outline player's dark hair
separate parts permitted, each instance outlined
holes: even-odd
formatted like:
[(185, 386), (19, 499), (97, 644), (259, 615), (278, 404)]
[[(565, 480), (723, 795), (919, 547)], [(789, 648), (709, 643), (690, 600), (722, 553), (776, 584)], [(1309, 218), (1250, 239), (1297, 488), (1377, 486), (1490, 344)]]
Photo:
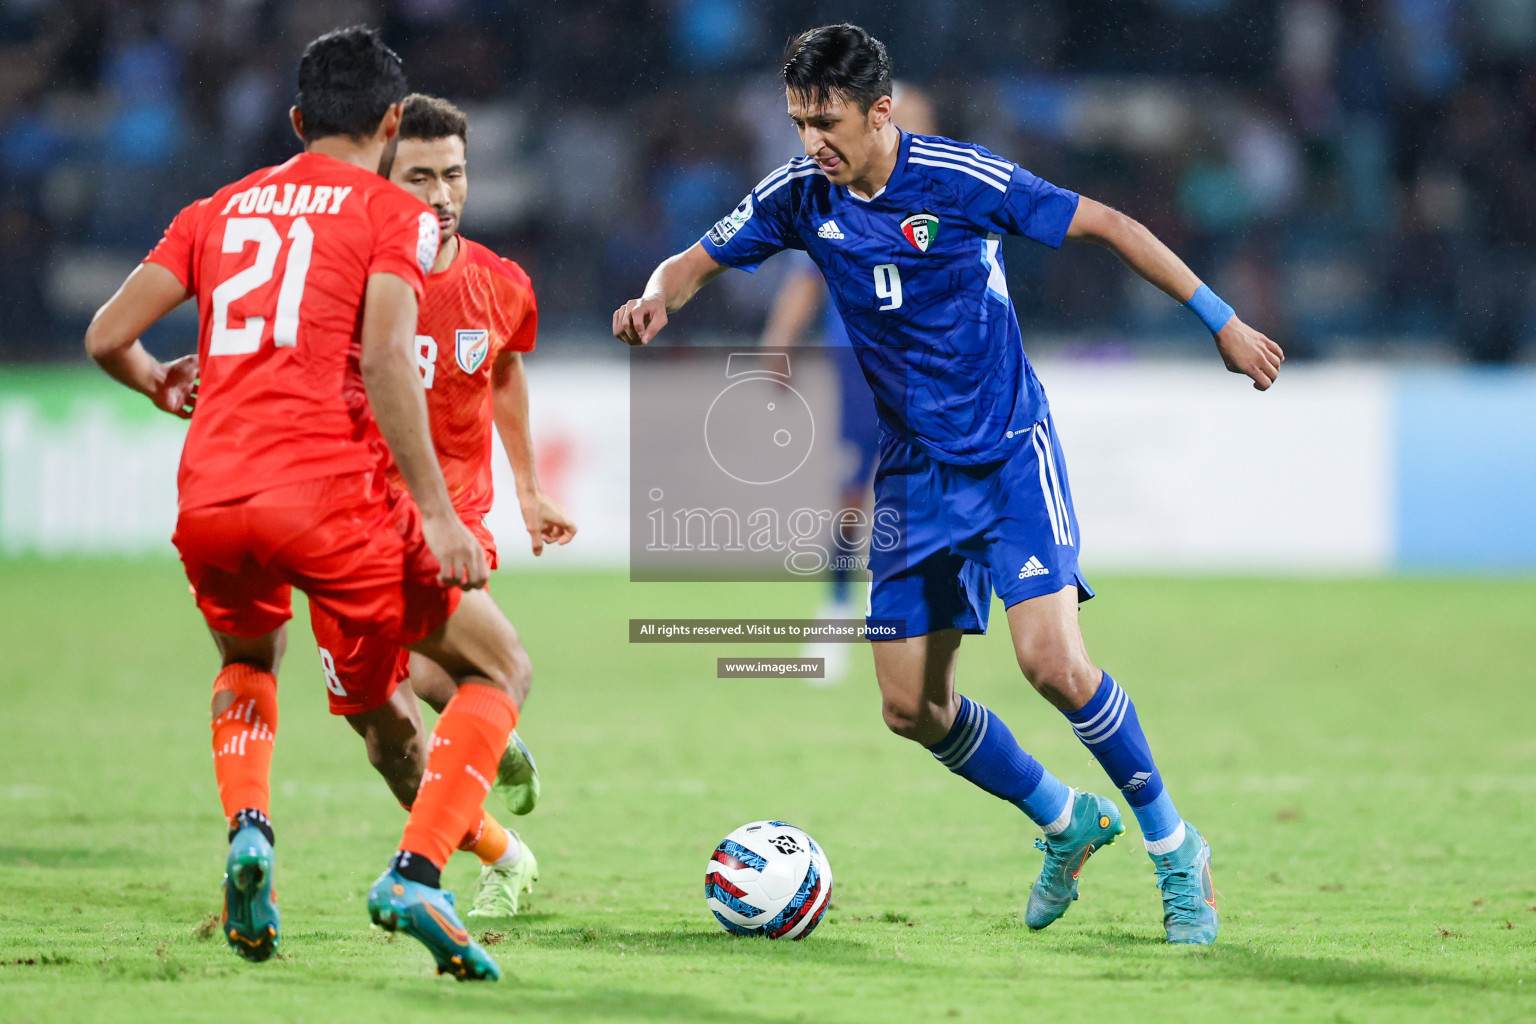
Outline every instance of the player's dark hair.
[(813, 28), (793, 38), (786, 47), (782, 74), (789, 90), (818, 105), (839, 98), (856, 103), (865, 114), (876, 101), (892, 92), (892, 64), (884, 44), (856, 25), (844, 23)]
[(388, 108), (406, 95), (408, 87), (400, 58), (384, 44), (377, 30), (360, 25), (328, 32), (312, 41), (306, 48), (299, 63), (297, 107), (301, 111), (305, 142), (329, 136), (344, 135), (360, 140), (376, 131)]
[(402, 119), (398, 134), (401, 139), (429, 141), (456, 136), (467, 144), (468, 125), (466, 116), (461, 110), (448, 100), (414, 92), (405, 98)]

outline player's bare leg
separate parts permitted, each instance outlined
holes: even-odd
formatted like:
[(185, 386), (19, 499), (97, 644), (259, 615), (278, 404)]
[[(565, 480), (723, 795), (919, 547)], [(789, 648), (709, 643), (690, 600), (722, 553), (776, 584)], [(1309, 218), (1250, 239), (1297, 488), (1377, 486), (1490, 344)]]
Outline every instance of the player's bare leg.
[(426, 764), (427, 733), (409, 680), (401, 682), (384, 705), (370, 711), (347, 715), (346, 721), (364, 740), (370, 762), (383, 778), (398, 802), (408, 809), (414, 801)]
[(212, 632), (223, 663), (216, 681), (211, 707), (214, 764), (221, 800), (229, 826), (230, 847), (226, 862), (223, 931), (230, 946), (247, 960), (266, 961), (277, 951), (280, 923), (272, 886), (274, 836), (270, 819), (270, 767), (278, 719), (275, 673), (286, 646), (286, 631), (283, 627), (253, 639)]
[(1096, 692), (1103, 674), (1090, 660), (1081, 635), (1078, 617), (1078, 594), (1074, 584), (1058, 592), (1020, 602), (1007, 609), (1008, 622), (1018, 663), (1024, 675), (1040, 694), (1062, 712), (1075, 711), (1087, 704)]
[(885, 723), (893, 733), (931, 748), (951, 730), (958, 708), (958, 699), (954, 689), (954, 678), (962, 632), (952, 629), (900, 640), (878, 641), (871, 644)]
[(1210, 847), (1196, 829), (1179, 817), (1161, 779), (1132, 701), (1119, 684), (1090, 661), (1079, 628), (1077, 587), (1071, 585), (1058, 592), (1015, 603), (1007, 612), (1018, 663), (1029, 682), (1068, 718), (1082, 743), (1093, 753), (1135, 812), (1163, 894), (1165, 928), (1169, 942), (1205, 944), (1215, 941), (1218, 925), (1214, 888), (1210, 880)]
[(463, 980), (496, 980), (501, 970), (459, 923), (451, 895), (440, 890), (441, 870), (475, 818), (495, 772), (495, 768), (531, 684), (531, 666), (515, 630), (484, 590), (465, 590), (455, 612), (436, 632), (410, 647), (429, 657), (450, 676), (456, 687), (434, 729), (423, 774), (397, 854), (368, 893), (370, 917), (387, 930), (404, 930), (432, 950), (439, 971)]

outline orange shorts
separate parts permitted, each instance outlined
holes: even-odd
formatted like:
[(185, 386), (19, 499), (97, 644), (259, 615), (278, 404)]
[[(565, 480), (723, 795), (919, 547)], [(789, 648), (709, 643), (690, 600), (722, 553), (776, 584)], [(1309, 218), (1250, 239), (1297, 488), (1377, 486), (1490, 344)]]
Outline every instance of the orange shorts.
[(344, 636), (386, 638), (395, 646), (413, 643), (438, 629), (458, 605), (460, 591), (437, 583), (438, 562), (424, 542), (418, 508), (407, 496), (391, 493), (375, 474), (360, 473), (283, 485), (239, 501), (181, 511), (174, 538), (202, 615), (213, 630), (241, 637), (256, 637), (272, 631), (291, 618), (291, 587), (297, 587), (334, 619)]
[[(317, 645), (331, 713), (343, 716), (363, 713), (383, 706), (409, 674), (409, 650), (381, 635), (348, 636), (337, 618), (311, 598), (310, 611), (312, 630)], [(465, 520), (465, 524), (483, 545), (490, 569), (496, 566), (494, 539), (481, 522)]]

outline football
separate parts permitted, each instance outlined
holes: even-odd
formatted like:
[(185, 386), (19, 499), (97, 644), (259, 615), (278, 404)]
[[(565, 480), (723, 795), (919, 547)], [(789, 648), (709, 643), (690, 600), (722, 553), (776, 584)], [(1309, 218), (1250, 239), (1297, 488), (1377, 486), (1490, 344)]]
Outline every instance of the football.
[(830, 903), (833, 881), (830, 865), (820, 846), (803, 830), (780, 821), (757, 821), (734, 830), (715, 848), (706, 867), (705, 892), (707, 905), (724, 929), (734, 934), (798, 940), (808, 936), (816, 927)]

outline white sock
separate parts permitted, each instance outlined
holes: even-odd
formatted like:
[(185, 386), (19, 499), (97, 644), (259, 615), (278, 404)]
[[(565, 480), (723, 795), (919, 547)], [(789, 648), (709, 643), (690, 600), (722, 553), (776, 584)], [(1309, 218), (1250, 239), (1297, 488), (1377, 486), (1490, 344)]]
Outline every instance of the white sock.
[(508, 847), (501, 857), (494, 861), (492, 866), (505, 868), (516, 864), (522, 858), (522, 846), (516, 833), (507, 828), (508, 836)]
[(1052, 822), (1042, 827), (1042, 831), (1047, 835), (1059, 834), (1070, 824), (1075, 802), (1075, 790), (1068, 789), (1068, 796), (1064, 807), (1060, 815)]
[(1144, 839), (1144, 845), (1149, 855), (1158, 856), (1169, 853), (1179, 848), (1183, 843), (1186, 836), (1185, 823), (1181, 820), (1174, 832), (1162, 839), (1154, 841)]

